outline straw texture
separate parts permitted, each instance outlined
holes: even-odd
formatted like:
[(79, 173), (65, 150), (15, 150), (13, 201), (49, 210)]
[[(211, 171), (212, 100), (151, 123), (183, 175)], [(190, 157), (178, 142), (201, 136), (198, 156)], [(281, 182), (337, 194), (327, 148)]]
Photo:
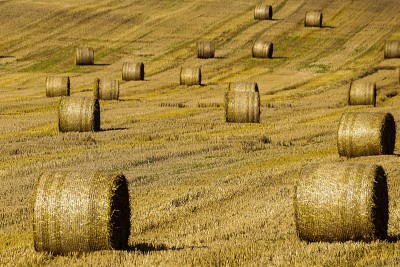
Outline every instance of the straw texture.
[(228, 91), (243, 92), (259, 92), (258, 85), (257, 83), (253, 82), (230, 82), (229, 85)]
[(294, 206), (297, 234), (300, 239), (308, 241), (336, 241), (359, 240), (369, 241), (377, 239), (385, 239), (387, 235), (389, 213), (388, 208), (388, 189), (386, 176), (382, 166), (361, 164), (324, 164), (307, 166), (302, 169), (295, 190)]
[(344, 113), (341, 118), (338, 129), (337, 142), (338, 152), (340, 156), (353, 157), (388, 154), (393, 154), (396, 136), (396, 126), (393, 116), (389, 113), (379, 113), (361, 112), (359, 113)]
[(199, 42), (198, 45), (198, 58), (203, 58), (205, 59), (210, 58), (214, 58), (215, 54), (215, 43), (213, 42)]
[(94, 98), (86, 97), (62, 97), (60, 101), (59, 108), (59, 132), (65, 132), (74, 131), (79, 132), (100, 131), (100, 105), (98, 99)]
[(260, 98), (257, 83), (243, 83), (239, 82), (237, 83), (229, 83), (229, 91), (225, 95), (225, 106), (226, 122), (247, 123), (260, 123)]
[(180, 84), (183, 85), (189, 85), (187, 86), (196, 85), (201, 85), (201, 69), (198, 67), (194, 67), (196, 68), (181, 68), (180, 75)]
[(260, 4), (255, 7), (254, 15), (254, 19), (257, 20), (271, 20), (273, 15), (272, 7), (273, 6), (264, 4)]
[(386, 58), (400, 58), (400, 41), (396, 40), (388, 40), (390, 41), (386, 41), (385, 45), (384, 56)]
[(41, 175), (37, 181), (34, 199), (33, 226), (34, 238), (34, 247), (36, 251), (46, 251), (58, 254), (67, 254), (71, 252), (87, 252), (101, 250), (122, 249), (127, 248), (127, 244), (130, 233), (130, 212), (129, 193), (126, 179), (123, 174), (102, 173), (96, 172), (92, 173), (72, 172), (49, 172)]
[(119, 98), (119, 82), (118, 80), (104, 79), (100, 79), (96, 78), (94, 81), (94, 97), (103, 100), (118, 100)]
[(144, 80), (144, 74), (145, 76), (144, 69), (144, 65), (142, 62), (134, 63), (128, 62), (124, 62), (122, 68), (122, 80), (126, 81), (137, 80)]
[(307, 12), (306, 12), (304, 24), (305, 27), (322, 27), (323, 14), (319, 11), (309, 11)]
[(253, 46), (252, 51), (252, 57), (255, 58), (271, 58), (273, 53), (273, 45), (271, 42), (265, 41), (256, 41)]
[(373, 82), (360, 81), (356, 81), (351, 83), (350, 88), (348, 94), (348, 105), (369, 105), (376, 106), (376, 84)]
[(70, 95), (70, 78), (67, 76), (52, 76), (46, 78), (46, 95), (47, 97), (68, 96)]
[(93, 65), (94, 63), (94, 52), (93, 48), (85, 47), (81, 48), (77, 48), (76, 50), (76, 54), (75, 61), (76, 65)]

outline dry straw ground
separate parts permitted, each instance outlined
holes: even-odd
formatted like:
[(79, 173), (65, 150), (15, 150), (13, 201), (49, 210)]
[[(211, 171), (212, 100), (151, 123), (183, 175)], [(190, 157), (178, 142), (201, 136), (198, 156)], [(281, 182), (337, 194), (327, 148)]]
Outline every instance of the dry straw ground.
[[(254, 21), (254, 8), (260, 1), (227, 0), (103, 1), (87, 0), (43, 1), (0, 1), (0, 21), (2, 37), (0, 45), (0, 265), (11, 266), (72, 266), (98, 265), (103, 266), (214, 266), (218, 265), (287, 266), (396, 266), (400, 261), (400, 161), (398, 148), (389, 156), (360, 157), (347, 160), (338, 156), (336, 142), (338, 123), (343, 112), (375, 111), (392, 113), (399, 126), (400, 104), (398, 78), (399, 59), (384, 59), (384, 41), (400, 39), (400, 7), (397, 0), (271, 0), (274, 20)], [(132, 227), (128, 251), (104, 251), (67, 256), (56, 256), (34, 252), (32, 228), (34, 181), (43, 170), (62, 171), (78, 171), (82, 169), (124, 173), (130, 184)], [(305, 164), (341, 161), (382, 165), (387, 175), (389, 195), (389, 237), (387, 241), (331, 243), (307, 243), (297, 239), (294, 218), (293, 193), (300, 168)], [(120, 101), (101, 101), (101, 131), (94, 133), (59, 133), (57, 126), (58, 98), (45, 98), (45, 78), (52, 75), (68, 75), (71, 80), (71, 96), (93, 96), (92, 83), (97, 76), (120, 80), (122, 62), (143, 62), (147, 68), (145, 81), (120, 82)], [(228, 84), (237, 81), (258, 82), (261, 99), (261, 124), (227, 124), (222, 104)], [(347, 93), (352, 79), (377, 82), (377, 106), (347, 106)], [(179, 85), (180, 67), (201, 66), (203, 86), (187, 87)], [(251, 57), (251, 48), (256, 40), (269, 40), (274, 43), (273, 59), (255, 59)], [(74, 57), (76, 47), (94, 47), (96, 64), (90, 66), (75, 66)], [(216, 43), (215, 59), (197, 59), (197, 42), (211, 39)], [(304, 16), (308, 10), (322, 10), (324, 15), (323, 28), (304, 27)]]

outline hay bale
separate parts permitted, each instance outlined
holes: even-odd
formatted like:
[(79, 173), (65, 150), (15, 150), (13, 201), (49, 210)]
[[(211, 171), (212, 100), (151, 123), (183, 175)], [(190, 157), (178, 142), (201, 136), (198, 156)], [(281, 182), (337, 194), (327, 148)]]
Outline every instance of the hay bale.
[(103, 100), (118, 100), (119, 98), (119, 82), (118, 80), (104, 79), (100, 79), (96, 78), (94, 81), (94, 97)]
[(226, 122), (247, 123), (260, 123), (260, 96), (258, 91), (258, 87), (256, 83), (231, 83), (229, 86), (229, 91), (225, 95), (225, 106)]
[(59, 131), (61, 132), (78, 131), (76, 132), (100, 131), (100, 106), (99, 102), (97, 98), (83, 97), (62, 97), (59, 104)]
[(384, 58), (400, 58), (400, 41), (396, 40), (389, 40), (385, 42)]
[(210, 58), (214, 58), (215, 54), (215, 43), (211, 41), (212, 42), (199, 42), (198, 45), (198, 58), (202, 58), (205, 59)]
[(137, 80), (144, 80), (144, 74), (145, 76), (144, 69), (144, 64), (141, 62), (136, 63), (128, 62), (124, 62), (122, 68), (122, 80), (126, 81)]
[(307, 166), (302, 169), (295, 190), (294, 205), (297, 234), (300, 239), (308, 241), (336, 241), (359, 240), (371, 241), (377, 239), (385, 239), (387, 235), (388, 223), (388, 189), (386, 176), (382, 166), (362, 164), (337, 164), (324, 164)]
[(304, 24), (305, 27), (322, 27), (323, 14), (319, 11), (309, 11), (307, 12), (306, 12)]
[(271, 42), (265, 41), (256, 41), (253, 46), (252, 51), (252, 57), (255, 58), (271, 58), (273, 53), (273, 45)]
[(67, 254), (73, 252), (87, 252), (99, 250), (109, 250), (126, 249), (130, 232), (130, 207), (128, 185), (126, 179), (123, 174), (93, 172), (89, 173), (75, 172), (49, 172), (41, 175), (37, 181), (34, 198), (33, 224), (34, 240), (34, 247), (36, 251), (45, 251), (57, 254)]
[(71, 95), (70, 94), (70, 78), (67, 76), (52, 76), (50, 77), (46, 77), (46, 97), (67, 96)]
[(180, 85), (189, 85), (187, 86), (196, 85), (201, 85), (201, 68), (197, 67), (193, 68), (181, 68), (180, 75)]
[(369, 105), (376, 106), (376, 85), (374, 82), (360, 81), (356, 81), (351, 83), (348, 93), (348, 105)]
[(93, 65), (94, 63), (94, 52), (93, 48), (85, 47), (81, 48), (77, 48), (76, 50), (76, 54), (75, 61), (76, 65)]
[(353, 157), (388, 154), (393, 154), (396, 137), (396, 126), (392, 114), (388, 113), (379, 113), (361, 112), (359, 113), (344, 113), (341, 118), (338, 129), (337, 142), (338, 152), (340, 156)]
[(260, 4), (255, 7), (254, 15), (254, 19), (257, 20), (271, 20), (273, 14), (272, 7), (273, 6), (264, 4)]

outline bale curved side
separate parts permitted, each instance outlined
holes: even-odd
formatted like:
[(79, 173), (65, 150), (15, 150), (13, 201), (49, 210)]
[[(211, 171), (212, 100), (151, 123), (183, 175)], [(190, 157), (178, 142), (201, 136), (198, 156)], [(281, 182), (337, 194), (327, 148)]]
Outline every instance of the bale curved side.
[(118, 100), (119, 98), (119, 82), (118, 80), (106, 79), (97, 79), (97, 77), (94, 81), (94, 97), (103, 100)]
[(225, 106), (226, 122), (243, 123), (260, 123), (260, 99), (259, 92), (254, 92), (232, 91), (228, 91), (225, 95)]
[(62, 97), (59, 104), (59, 132), (65, 132), (74, 131), (78, 132), (99, 131), (100, 129), (100, 106), (99, 102), (97, 98), (83, 97)]
[(243, 92), (259, 92), (258, 85), (257, 83), (253, 82), (233, 82), (229, 83), (228, 91)]
[(294, 205), (297, 234), (300, 239), (308, 241), (336, 241), (359, 240), (369, 241), (377, 239), (385, 239), (387, 235), (389, 213), (388, 208), (388, 192), (386, 176), (382, 166), (361, 164), (324, 164), (307, 166), (302, 169), (295, 190)]
[(214, 58), (215, 54), (215, 43), (211, 41), (212, 42), (199, 42), (198, 45), (198, 58), (202, 58), (205, 59), (210, 58)]
[(93, 65), (94, 63), (94, 52), (93, 48), (88, 47), (85, 47), (81, 48), (77, 48), (76, 51), (75, 61), (76, 65)]
[(254, 15), (254, 19), (257, 20), (271, 20), (273, 15), (272, 7), (273, 6), (264, 4), (260, 4), (255, 7)]
[(356, 81), (351, 83), (350, 88), (348, 94), (348, 105), (369, 105), (376, 106), (376, 84), (373, 82), (360, 81)]
[(273, 45), (271, 42), (265, 41), (256, 41), (253, 46), (252, 51), (252, 57), (255, 58), (272, 58), (273, 50)]
[(144, 72), (144, 65), (142, 62), (134, 63), (128, 62), (124, 62), (122, 68), (122, 80), (126, 81), (137, 80), (144, 80), (145, 73)]
[(305, 17), (304, 26), (307, 27), (322, 27), (323, 16), (322, 12), (318, 11), (307, 11)]
[(201, 85), (201, 69), (198, 67), (194, 67), (196, 68), (181, 68), (180, 77), (180, 84), (183, 85), (189, 85), (187, 86), (196, 85)]
[(46, 97), (67, 96), (71, 95), (70, 94), (70, 78), (67, 76), (52, 76), (50, 77), (46, 77)]
[(354, 157), (376, 155), (393, 154), (396, 138), (396, 126), (393, 116), (389, 113), (379, 113), (361, 112), (359, 113), (344, 113), (341, 118), (338, 129), (337, 142), (339, 156)]
[(125, 177), (121, 174), (106, 173), (58, 172), (49, 172), (41, 175), (37, 181), (34, 199), (33, 224), (34, 240), (34, 247), (36, 251), (46, 251), (58, 254), (67, 254), (73, 252), (86, 252), (99, 250), (122, 249), (126, 248), (130, 232), (130, 209), (128, 185)]
[(400, 58), (400, 41), (396, 40), (389, 40), (385, 42), (384, 58)]

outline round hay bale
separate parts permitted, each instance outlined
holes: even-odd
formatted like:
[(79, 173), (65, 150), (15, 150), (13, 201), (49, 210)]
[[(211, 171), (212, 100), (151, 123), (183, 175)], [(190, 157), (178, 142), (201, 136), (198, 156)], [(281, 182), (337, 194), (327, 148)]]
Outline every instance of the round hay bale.
[(106, 79), (100, 79), (96, 78), (94, 81), (94, 97), (103, 100), (118, 100), (119, 98), (119, 82), (118, 80)]
[(260, 123), (260, 99), (259, 92), (229, 91), (225, 95), (225, 104), (226, 122), (245, 123)]
[(252, 51), (252, 57), (255, 58), (272, 58), (273, 50), (273, 45), (271, 42), (265, 41), (256, 41), (253, 46)]
[(396, 126), (392, 114), (388, 113), (380, 113), (360, 112), (358, 113), (344, 113), (341, 118), (338, 129), (337, 142), (338, 152), (340, 156), (353, 157), (389, 154), (393, 154), (396, 137)]
[(400, 41), (396, 40), (388, 40), (390, 41), (386, 41), (385, 46), (384, 54), (384, 58), (400, 58)]
[(376, 106), (376, 85), (374, 82), (360, 81), (356, 81), (351, 83), (348, 94), (348, 105), (369, 105)]
[(62, 97), (59, 104), (59, 132), (65, 132), (74, 131), (79, 132), (100, 131), (100, 106), (99, 102), (97, 98), (85, 97)]
[(94, 63), (94, 52), (93, 48), (85, 47), (81, 48), (77, 48), (76, 50), (76, 54), (75, 61), (76, 65), (93, 65)]
[(273, 6), (264, 4), (260, 4), (255, 7), (254, 15), (254, 19), (257, 20), (271, 20), (273, 14), (272, 7)]
[(229, 82), (229, 86), (228, 90), (230, 91), (241, 92), (259, 92), (259, 91), (257, 83), (253, 82), (231, 82), (230, 84)]
[(180, 75), (180, 85), (189, 85), (187, 86), (196, 85), (201, 85), (201, 69), (198, 67), (194, 67), (196, 68), (181, 68)]
[(198, 45), (198, 58), (202, 58), (205, 59), (210, 58), (214, 58), (215, 54), (215, 43), (211, 41), (212, 42), (199, 42)]
[(70, 78), (67, 76), (52, 76), (50, 77), (46, 77), (46, 97), (67, 96), (71, 95), (70, 94)]
[(41, 175), (37, 181), (34, 198), (33, 224), (34, 242), (35, 251), (45, 251), (57, 254), (67, 254), (73, 252), (87, 252), (101, 250), (118, 250), (127, 248), (130, 231), (130, 206), (128, 186), (127, 181), (123, 174), (93, 172), (89, 173), (75, 172), (48, 172)]
[(307, 12), (306, 12), (304, 24), (305, 27), (322, 27), (323, 14), (319, 11), (309, 11)]
[(388, 189), (386, 176), (382, 166), (362, 164), (337, 164), (330, 164), (310, 165), (302, 168), (295, 190), (294, 205), (297, 234), (300, 239), (308, 241), (326, 241), (330, 242), (337, 241), (358, 240), (371, 241), (377, 239), (385, 239), (387, 235), (389, 214), (388, 207)]
[(122, 80), (126, 81), (137, 80), (144, 80), (144, 74), (145, 76), (144, 69), (144, 65), (142, 62), (134, 63), (128, 62), (124, 62), (122, 68)]

